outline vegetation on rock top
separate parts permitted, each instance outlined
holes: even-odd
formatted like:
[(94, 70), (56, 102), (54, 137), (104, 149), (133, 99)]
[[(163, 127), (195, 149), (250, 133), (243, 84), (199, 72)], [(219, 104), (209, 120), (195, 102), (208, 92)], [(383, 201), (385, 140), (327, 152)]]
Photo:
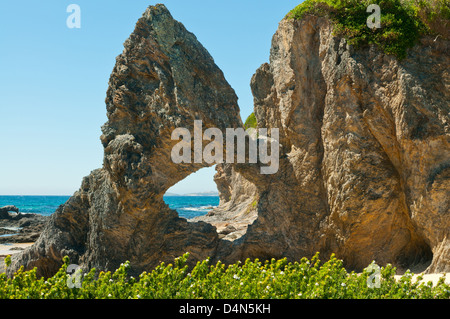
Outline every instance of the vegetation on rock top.
[[(426, 35), (442, 36), (445, 40), (449, 38), (450, 0), (433, 0), (429, 1), (417, 0), (306, 0), (288, 13), (287, 18), (301, 19), (306, 15), (313, 15), (327, 17), (335, 23), (335, 34), (346, 38), (349, 44), (358, 47), (370, 44), (374, 44), (380, 47), (384, 53), (394, 55), (399, 59), (406, 58), (407, 49), (413, 47), (421, 36)], [(369, 4), (378, 4), (381, 10), (381, 28), (370, 29), (367, 25), (367, 19), (370, 14), (366, 12)]]

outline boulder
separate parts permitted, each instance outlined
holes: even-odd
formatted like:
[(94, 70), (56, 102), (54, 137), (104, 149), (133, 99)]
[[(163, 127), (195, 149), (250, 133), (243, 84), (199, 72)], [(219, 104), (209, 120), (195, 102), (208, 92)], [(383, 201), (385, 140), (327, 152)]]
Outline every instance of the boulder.
[(0, 219), (8, 219), (12, 217), (9, 213), (10, 212), (14, 212), (18, 214), (19, 214), (19, 210), (16, 206), (10, 205), (8, 205), (0, 208)]

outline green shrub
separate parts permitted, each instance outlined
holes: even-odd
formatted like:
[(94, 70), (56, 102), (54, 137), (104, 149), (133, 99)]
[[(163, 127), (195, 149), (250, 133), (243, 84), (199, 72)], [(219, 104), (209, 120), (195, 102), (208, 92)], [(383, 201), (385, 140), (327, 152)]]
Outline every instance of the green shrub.
[(251, 113), (246, 120), (244, 124), (244, 129), (253, 128), (257, 128), (257, 121), (256, 117), (254, 113)]
[[(288, 18), (301, 19), (306, 15), (326, 16), (335, 23), (335, 35), (342, 36), (347, 39), (348, 43), (358, 48), (370, 44), (374, 44), (380, 47), (384, 53), (395, 55), (399, 59), (406, 58), (407, 49), (415, 45), (420, 37), (424, 35), (438, 35), (448, 38), (448, 28), (450, 16), (449, 0), (436, 0), (432, 1), (414, 0), (312, 0), (306, 0), (289, 12)], [(367, 19), (370, 14), (365, 11), (370, 4), (376, 4), (380, 6), (381, 12), (381, 28), (370, 29), (367, 25)]]
[(64, 258), (64, 265), (53, 277), (46, 279), (36, 277), (36, 269), (24, 272), (22, 268), (11, 278), (7, 278), (5, 274), (0, 274), (0, 299), (10, 299), (127, 299), (155, 298), (162, 299), (180, 298), (185, 299), (201, 298), (212, 299), (233, 299), (238, 298), (263, 299), (270, 298), (311, 299), (321, 298), (334, 299), (352, 299), (369, 298), (373, 299), (394, 298), (428, 298), (450, 299), (450, 286), (444, 282), (443, 278), (434, 286), (428, 283), (412, 280), (412, 274), (408, 271), (398, 280), (394, 279), (395, 269), (391, 265), (381, 268), (380, 288), (370, 288), (367, 283), (371, 271), (365, 270), (361, 273), (347, 272), (342, 262), (333, 255), (324, 263), (320, 261), (318, 253), (311, 259), (303, 258), (298, 262), (289, 262), (285, 259), (264, 261), (247, 259), (244, 263), (238, 262), (228, 266), (220, 262), (212, 265), (209, 259), (197, 263), (195, 267), (189, 269), (186, 263), (189, 255), (185, 254), (175, 260), (173, 264), (162, 263), (150, 272), (144, 272), (137, 278), (129, 277), (130, 262), (125, 262), (114, 272), (96, 272), (95, 268), (82, 276), (81, 288), (69, 288), (67, 282), (69, 276), (66, 272), (69, 262), (68, 258)]

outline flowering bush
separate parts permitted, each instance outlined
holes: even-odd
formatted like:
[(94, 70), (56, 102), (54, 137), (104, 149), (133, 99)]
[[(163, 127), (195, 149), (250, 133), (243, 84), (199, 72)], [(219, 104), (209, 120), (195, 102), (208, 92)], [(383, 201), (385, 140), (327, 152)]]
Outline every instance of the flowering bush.
[[(398, 281), (394, 277), (396, 269), (389, 265), (380, 269), (380, 286), (371, 288), (367, 281), (372, 274), (368, 268), (361, 273), (347, 272), (343, 266), (343, 262), (333, 255), (324, 263), (320, 261), (318, 253), (311, 259), (303, 258), (298, 262), (290, 263), (286, 259), (265, 261), (247, 259), (244, 263), (238, 262), (228, 266), (220, 262), (212, 265), (209, 260), (200, 261), (194, 268), (189, 269), (186, 263), (189, 253), (176, 259), (172, 265), (162, 263), (150, 272), (144, 272), (137, 278), (127, 275), (131, 263), (125, 262), (114, 272), (98, 272), (94, 269), (82, 275), (82, 281), (79, 287), (69, 288), (68, 282), (69, 276), (66, 272), (69, 262), (67, 257), (63, 258), (64, 263), (60, 270), (52, 277), (47, 279), (36, 277), (36, 269), (24, 272), (22, 268), (10, 279), (4, 274), (0, 274), (0, 298), (49, 299), (134, 299), (149, 298), (170, 299), (174, 298), (191, 299), (195, 298), (218, 299), (242, 299), (291, 298), (295, 299), (314, 298), (341, 299), (394, 298), (450, 298), (450, 286), (441, 278), (437, 285), (412, 279), (412, 275), (408, 270)], [(5, 262), (8, 266), (8, 257)]]

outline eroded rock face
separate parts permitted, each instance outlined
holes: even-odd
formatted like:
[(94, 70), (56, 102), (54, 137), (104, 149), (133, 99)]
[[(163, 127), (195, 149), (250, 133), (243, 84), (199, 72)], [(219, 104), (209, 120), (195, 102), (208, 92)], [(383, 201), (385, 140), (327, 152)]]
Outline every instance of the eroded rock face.
[(192, 131), (194, 120), (203, 120), (203, 128), (214, 127), (222, 129), (242, 126), (236, 95), (207, 51), (182, 24), (174, 20), (164, 5), (156, 5), (148, 8), (137, 23), (134, 31), (124, 45), (124, 51), (116, 60), (116, 64), (110, 78), (106, 101), (108, 121), (102, 128), (101, 140), (104, 147), (104, 167), (94, 171), (83, 180), (81, 188), (70, 198), (66, 204), (55, 212), (39, 240), (28, 250), (19, 256), (14, 257), (10, 273), (23, 264), (27, 269), (37, 266), (40, 275), (50, 275), (58, 269), (64, 255), (68, 255), (72, 262), (87, 268), (108, 269), (113, 270), (126, 260), (130, 260), (134, 273), (139, 273), (163, 261), (170, 261), (188, 251), (193, 255), (192, 262), (214, 255), (219, 240), (215, 228), (204, 222), (189, 223), (164, 203), (163, 196), (167, 189), (193, 172), (209, 164), (174, 164), (171, 159), (171, 149), (178, 141), (171, 141), (171, 133), (175, 128), (184, 127)]
[(270, 64), (263, 64), (253, 77), (251, 84), (255, 99), (255, 113), (260, 127), (280, 127), (282, 148), (279, 172), (273, 176), (259, 176), (246, 166), (237, 169), (246, 178), (253, 178), (259, 192), (258, 219), (249, 229), (243, 249), (251, 256), (257, 256), (267, 249), (277, 248), (280, 256), (294, 257), (320, 251), (326, 255), (334, 252), (352, 269), (361, 269), (374, 260), (380, 264), (391, 263), (401, 268), (432, 260), (428, 271), (449, 271), (450, 191), (449, 169), (450, 153), (449, 115), (450, 85), (448, 43), (423, 39), (423, 43), (411, 50), (408, 58), (400, 62), (393, 57), (384, 55), (374, 48), (353, 51), (342, 38), (333, 37), (330, 22), (323, 18), (307, 17), (301, 21), (282, 20), (272, 42)]

